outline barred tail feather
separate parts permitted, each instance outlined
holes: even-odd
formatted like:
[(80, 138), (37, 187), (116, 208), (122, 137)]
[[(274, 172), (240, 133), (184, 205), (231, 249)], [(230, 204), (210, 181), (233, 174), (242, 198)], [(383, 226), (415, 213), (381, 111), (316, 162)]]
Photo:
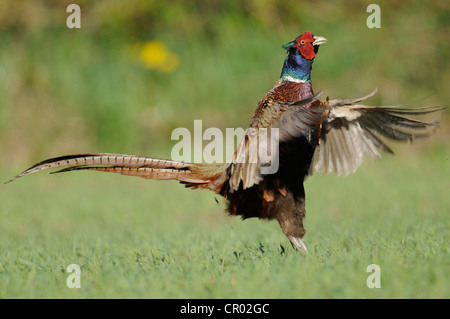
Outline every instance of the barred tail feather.
[(208, 177), (201, 174), (201, 164), (195, 164), (140, 156), (116, 154), (99, 153), (97, 154), (84, 154), (70, 155), (53, 158), (41, 162), (34, 165), (5, 183), (11, 182), (21, 177), (44, 170), (51, 169), (60, 168), (60, 170), (53, 173), (72, 171), (75, 170), (90, 170), (119, 173), (123, 175), (136, 176), (150, 179), (165, 180), (177, 180), (183, 182), (197, 184), (207, 183), (211, 180)]

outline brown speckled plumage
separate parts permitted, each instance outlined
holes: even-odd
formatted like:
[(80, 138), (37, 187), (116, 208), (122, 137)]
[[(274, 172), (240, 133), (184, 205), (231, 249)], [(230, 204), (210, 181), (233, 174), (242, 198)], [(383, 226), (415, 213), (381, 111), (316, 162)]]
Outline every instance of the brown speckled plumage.
[(295, 102), (307, 97), (314, 93), (313, 92), (311, 83), (306, 83), (290, 82), (282, 80), (279, 80), (275, 85), (258, 103), (253, 117), (254, 121), (256, 121), (261, 112), (266, 108), (276, 102)]

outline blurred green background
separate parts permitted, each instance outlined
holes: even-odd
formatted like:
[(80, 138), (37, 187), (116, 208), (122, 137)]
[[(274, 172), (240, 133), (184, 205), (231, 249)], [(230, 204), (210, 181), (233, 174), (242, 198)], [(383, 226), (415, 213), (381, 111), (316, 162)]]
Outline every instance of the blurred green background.
[[(193, 128), (194, 119), (203, 119), (203, 127), (248, 127), (257, 102), (277, 82), (285, 54), (281, 46), (308, 30), (329, 40), (321, 46), (313, 67), (312, 79), (314, 90), (332, 98), (358, 97), (378, 87), (378, 93), (367, 102), (376, 105), (404, 104), (426, 98), (417, 105), (447, 105), (450, 98), (450, 6), (448, 1), (393, 1), (381, 3), (381, 30), (366, 27), (368, 1), (336, 1), (330, 2), (273, 0), (217, 1), (69, 1), (17, 0), (0, 2), (0, 177), (4, 182), (37, 161), (64, 154), (102, 152), (168, 157), (175, 142), (170, 140), (172, 130), (179, 127)], [(441, 127), (433, 137), (409, 146), (394, 145), (397, 156), (387, 156), (373, 164), (364, 164), (357, 174), (344, 178), (319, 174), (306, 181), (307, 198), (306, 243), (311, 253), (303, 259), (291, 248), (276, 222), (242, 221), (222, 215), (224, 204), (217, 205), (212, 193), (186, 191), (181, 185), (91, 173), (31, 176), (0, 188), (0, 297), (194, 297), (251, 298), (350, 297), (363, 298), (448, 297), (449, 259), (448, 253), (450, 150), (449, 129), (449, 109), (440, 114)], [(65, 285), (65, 267), (71, 263), (82, 265), (82, 290), (69, 290)], [(381, 264), (383, 289), (371, 290), (365, 286), (367, 264)], [(81, 29), (68, 29), (66, 7), (72, 2), (81, 6)]]
[[(307, 30), (330, 40), (321, 47), (313, 68), (313, 85), (316, 91), (322, 90), (325, 96), (340, 98), (365, 94), (378, 87), (379, 93), (369, 102), (387, 105), (409, 103), (426, 97), (425, 104), (444, 105), (450, 100), (449, 43), (449, 1), (393, 1), (381, 4), (381, 29), (369, 29), (366, 25), (367, 3), (358, 1), (335, 1), (331, 2), (264, 0), (226, 1), (77, 1), (81, 8), (81, 29), (69, 29), (66, 25), (68, 1), (38, 1), (1, 1), (0, 9), (0, 167), (5, 170), (13, 165), (19, 167), (47, 157), (66, 153), (89, 152), (110, 152), (169, 156), (172, 145), (170, 134), (175, 127), (193, 128), (193, 119), (202, 119), (204, 127), (247, 127), (257, 102), (272, 86), (278, 78), (285, 54), (281, 46)], [(140, 58), (139, 54), (149, 42), (154, 48)]]

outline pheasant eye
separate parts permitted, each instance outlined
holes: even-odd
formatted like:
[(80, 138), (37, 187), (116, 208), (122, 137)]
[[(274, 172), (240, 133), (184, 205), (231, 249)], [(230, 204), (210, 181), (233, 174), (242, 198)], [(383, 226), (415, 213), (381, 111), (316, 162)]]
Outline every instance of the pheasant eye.
[(301, 45), (304, 45), (306, 42), (306, 40), (302, 39), (300, 42)]

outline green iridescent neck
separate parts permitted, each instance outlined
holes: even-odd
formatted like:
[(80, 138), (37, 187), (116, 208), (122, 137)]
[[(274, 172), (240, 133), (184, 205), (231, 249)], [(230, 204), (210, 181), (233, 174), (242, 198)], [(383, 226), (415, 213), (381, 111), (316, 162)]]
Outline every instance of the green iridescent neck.
[(304, 58), (301, 54), (297, 54), (289, 52), (285, 60), (281, 74), (280, 78), (285, 81), (303, 83), (307, 82), (311, 82), (311, 72), (313, 60), (309, 60)]

